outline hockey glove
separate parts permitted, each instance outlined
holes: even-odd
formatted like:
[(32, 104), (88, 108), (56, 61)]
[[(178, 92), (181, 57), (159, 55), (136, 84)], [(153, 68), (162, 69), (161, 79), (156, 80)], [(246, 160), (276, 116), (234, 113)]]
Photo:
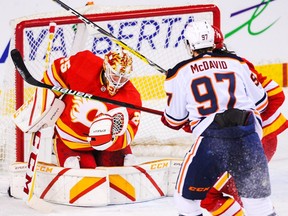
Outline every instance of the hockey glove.
[(107, 112), (106, 114), (102, 113), (96, 117), (90, 128), (88, 141), (90, 141), (91, 146), (95, 149), (101, 151), (105, 150), (112, 146), (114, 140), (116, 136), (120, 136), (124, 134), (127, 128), (129, 118), (128, 115), (127, 110), (128, 109), (120, 107), (122, 108), (116, 108)]

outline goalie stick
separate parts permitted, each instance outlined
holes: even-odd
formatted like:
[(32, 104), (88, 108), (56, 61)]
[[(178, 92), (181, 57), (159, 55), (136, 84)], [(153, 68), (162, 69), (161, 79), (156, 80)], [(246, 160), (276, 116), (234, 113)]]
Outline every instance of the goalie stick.
[(27, 164), (27, 170), (25, 176), (25, 184), (23, 190), (24, 194), (24, 200), (28, 206), (43, 213), (48, 213), (52, 211), (53, 209), (51, 204), (33, 195), (35, 186), (36, 172), (37, 167), (39, 150), (40, 146), (41, 138), (41, 134), (40, 130), (32, 133), (31, 137), (30, 148), (30, 152)]
[(35, 79), (31, 74), (27, 68), (20, 53), (18, 49), (13, 49), (10, 53), (11, 57), (16, 68), (19, 73), (24, 80), (28, 83), (34, 86), (45, 88), (55, 91), (61, 92), (63, 94), (68, 94), (86, 98), (100, 101), (105, 102), (116, 105), (146, 112), (162, 116), (163, 112), (161, 111), (135, 105), (128, 103), (101, 97), (90, 94), (83, 92), (78, 91), (71, 89), (64, 88), (50, 85), (43, 83)]
[[(23, 199), (28, 206), (43, 213), (48, 213), (52, 211), (53, 209), (50, 203), (48, 203), (42, 199), (39, 198), (34, 195), (34, 191), (36, 179), (36, 172), (37, 168), (39, 151), (40, 147), (41, 139), (41, 131), (40, 133), (41, 128), (36, 132), (32, 132), (31, 136), (30, 147), (30, 152), (27, 164), (27, 170), (25, 176), (25, 184), (23, 189), (24, 193), (25, 194)], [(52, 47), (52, 43), (55, 31), (56, 23), (52, 22), (50, 24), (49, 22), (48, 39), (48, 43), (45, 60), (45, 68), (47, 71), (48, 65), (49, 67), (51, 49)]]
[(127, 50), (140, 59), (144, 62), (148, 64), (154, 68), (158, 71), (166, 75), (166, 73), (167, 71), (155, 63), (150, 60), (146, 57), (120, 40), (110, 33), (105, 30), (95, 23), (89, 19), (72, 8), (64, 3), (60, 0), (51, 0), (58, 4), (66, 10), (74, 15), (79, 19), (86, 24), (87, 27), (94, 29), (99, 32), (108, 37), (115, 43), (123, 48)]

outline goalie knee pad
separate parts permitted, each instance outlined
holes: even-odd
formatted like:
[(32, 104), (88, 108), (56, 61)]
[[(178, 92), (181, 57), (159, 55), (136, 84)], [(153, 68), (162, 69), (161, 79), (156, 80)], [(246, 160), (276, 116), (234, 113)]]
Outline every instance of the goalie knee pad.
[(78, 156), (71, 156), (69, 157), (65, 160), (64, 165), (65, 168), (80, 169), (80, 161), (79, 163), (80, 157)]
[(136, 165), (138, 164), (137, 159), (135, 156), (136, 155), (131, 154), (127, 154), (126, 156), (125, 154), (124, 161), (124, 166), (131, 166)]

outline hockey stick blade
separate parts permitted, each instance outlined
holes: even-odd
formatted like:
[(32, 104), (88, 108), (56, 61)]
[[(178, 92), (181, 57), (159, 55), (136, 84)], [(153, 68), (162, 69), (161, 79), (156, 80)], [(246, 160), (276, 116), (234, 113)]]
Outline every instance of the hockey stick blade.
[(32, 77), (32, 76), (27, 68), (19, 51), (20, 50), (14, 49), (10, 52), (11, 57), (16, 68), (19, 73), (24, 80), (28, 83), (35, 86), (42, 87), (46, 88), (45, 84), (38, 81)]
[(38, 211), (42, 213), (46, 213), (45, 214), (53, 212), (54, 209), (52, 204), (48, 202), (46, 202), (46, 201), (35, 196), (34, 196), (30, 199), (31, 200), (26, 202), (26, 203), (29, 207)]
[(126, 44), (122, 41), (115, 37), (115, 36), (108, 32), (92, 21), (85, 16), (75, 10), (60, 0), (51, 0), (53, 1), (60, 5), (63, 8), (74, 15), (80, 20), (84, 23), (86, 24), (86, 26), (94, 29), (99, 32), (108, 37), (115, 43), (123, 48), (127, 50), (140, 59), (147, 64), (148, 64), (154, 68), (158, 71), (166, 75), (167, 71), (155, 63), (153, 62), (143, 55), (136, 50)]
[(11, 57), (16, 68), (19, 73), (24, 80), (28, 83), (34, 86), (45, 88), (55, 91), (57, 91), (63, 94), (68, 94), (81, 97), (100, 101), (112, 104), (129, 108), (136, 110), (139, 110), (145, 112), (162, 116), (163, 112), (161, 111), (139, 106), (124, 102), (102, 97), (96, 96), (91, 94), (78, 91), (71, 89), (64, 88), (50, 85), (41, 82), (35, 79), (31, 74), (27, 68), (20, 53), (18, 49), (13, 49), (10, 53)]

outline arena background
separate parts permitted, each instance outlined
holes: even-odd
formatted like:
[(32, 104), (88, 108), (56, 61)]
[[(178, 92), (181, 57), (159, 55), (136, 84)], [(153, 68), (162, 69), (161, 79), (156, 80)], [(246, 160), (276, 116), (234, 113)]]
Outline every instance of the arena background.
[[(288, 31), (287, 27), (288, 15), (287, 11), (288, 5), (288, 0), (252, 0), (248, 1), (226, 0), (197, 0), (129, 0), (94, 0), (95, 4), (101, 6), (109, 6), (117, 8), (120, 5), (153, 5), (157, 6), (201, 4), (210, 3), (217, 5), (221, 12), (221, 27), (226, 39), (226, 43), (229, 49), (233, 50), (253, 63), (260, 71), (274, 79), (282, 86), (287, 87), (288, 39)], [(60, 7), (51, 0), (10, 0), (8, 1), (0, 1), (0, 82), (0, 95), (2, 86), (1, 79), (4, 73), (8, 72), (5, 65), (9, 56), (9, 51), (14, 47), (10, 47), (11, 29), (9, 23), (11, 19), (41, 13), (55, 11), (64, 11)], [(80, 215), (124, 216), (133, 215), (146, 216), (163, 215), (170, 216), (177, 214), (171, 197), (166, 197), (168, 198), (132, 205), (111, 206), (103, 208), (85, 208), (56, 205), (54, 213), (50, 214), (51, 216), (62, 215), (68, 215), (73, 216)], [(284, 192), (288, 190), (287, 161), (287, 133), (283, 133), (279, 138), (279, 144), (277, 152), (270, 165), (271, 171), (272, 187), (272, 196), (275, 207), (279, 215), (287, 215), (287, 197)], [(0, 201), (3, 207), (0, 212), (0, 216), (8, 215), (19, 216), (35, 216), (39, 214), (33, 210), (26, 207), (22, 200), (9, 198), (7, 194), (7, 188), (8, 182), (6, 176), (0, 175)], [(74, 8), (81, 7), (86, 4), (87, 0), (62, 0), (67, 4)], [(286, 101), (283, 110), (286, 117), (288, 113), (288, 105)], [(285, 88), (286, 97), (288, 95), (287, 88)]]
[[(276, 81), (282, 86), (287, 87), (288, 39), (288, 30), (287, 26), (288, 16), (287, 12), (288, 5), (288, 1), (272, 0), (252, 0), (248, 1), (226, 0), (156, 0), (104, 0), (94, 0), (94, 4), (101, 6), (109, 6), (114, 7), (126, 5), (152, 5), (159, 6), (182, 5), (211, 3), (217, 5), (221, 12), (221, 27), (226, 39), (225, 41), (229, 49), (236, 51), (237, 54), (243, 56), (253, 63), (262, 72), (268, 75)], [(0, 1), (0, 8), (1, 13), (0, 26), (1, 31), (0, 36), (0, 78), (2, 73), (5, 73), (5, 63), (7, 60), (10, 47), (11, 29), (9, 23), (11, 19), (39, 13), (55, 11), (63, 11), (62, 8), (51, 0), (11, 0), (9, 1)], [(87, 3), (87, 0), (62, 0), (67, 4), (74, 8), (81, 7)]]

